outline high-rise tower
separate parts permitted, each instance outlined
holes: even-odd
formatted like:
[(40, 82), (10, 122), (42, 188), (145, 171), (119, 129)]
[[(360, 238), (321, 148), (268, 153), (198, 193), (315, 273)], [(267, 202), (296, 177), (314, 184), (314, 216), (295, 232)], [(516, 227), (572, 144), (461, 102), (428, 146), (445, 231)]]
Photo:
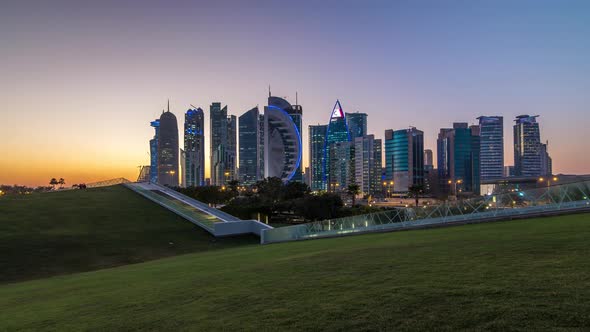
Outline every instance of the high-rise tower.
[(159, 131), (160, 121), (161, 120), (157, 119), (149, 123), (153, 127), (155, 131), (154, 137), (150, 141), (150, 168), (149, 181), (153, 183), (157, 183), (158, 177), (158, 151)]
[(362, 113), (357, 112), (353, 113), (347, 113), (345, 114), (351, 138), (353, 140), (358, 137), (362, 137), (367, 135), (367, 113)]
[(260, 143), (259, 112), (258, 107), (254, 107), (239, 117), (239, 177), (241, 182), (245, 185), (254, 185), (261, 177), (259, 164), (260, 162)]
[(540, 133), (539, 124), (536, 120), (537, 116), (521, 115), (516, 117), (515, 124), (513, 128), (514, 132), (514, 150), (515, 176), (528, 176), (533, 177), (543, 175), (541, 161), (542, 163), (542, 144), (540, 138)]
[(330, 151), (334, 143), (345, 142), (350, 142), (351, 139), (346, 119), (339, 100), (337, 100), (333, 108), (328, 125), (324, 150), (325, 155), (324, 166), (324, 179), (329, 186), (331, 168), (335, 169), (330, 165), (332, 153)]
[(454, 123), (452, 128), (444, 128), (440, 130), (437, 142), (437, 160), (440, 186), (448, 193), (455, 195), (461, 191), (470, 192), (476, 194), (480, 194), (480, 163), (479, 159), (480, 151), (480, 147), (479, 126), (475, 126), (469, 127), (467, 123)]
[(264, 119), (264, 177), (279, 177), (283, 182), (292, 181), (301, 181), (301, 172), (302, 142), (298, 125), (295, 121), (298, 117), (293, 115), (301, 114), (301, 110), (294, 109), (291, 104), (282, 98), (269, 96), (268, 101), (268, 106), (265, 106)]
[(424, 136), (422, 131), (412, 127), (413, 128), (393, 131), (394, 130), (385, 130), (385, 149), (386, 169), (387, 179), (393, 180), (394, 185), (393, 192), (408, 192), (410, 187), (414, 185), (424, 185)]
[(503, 116), (478, 116), (480, 131), (480, 166), (481, 180), (489, 180), (503, 177), (504, 157), (503, 123)]
[(186, 157), (184, 171), (185, 184), (187, 187), (196, 186), (203, 186), (205, 181), (205, 158), (204, 115), (204, 111), (200, 108), (193, 108), (186, 111), (185, 115), (184, 132), (184, 149)]
[(167, 111), (162, 113), (159, 121), (160, 125), (159, 129), (158, 148), (158, 183), (160, 184), (174, 187), (179, 185), (179, 144), (177, 120), (174, 114), (170, 112), (169, 103)]
[(309, 159), (310, 165), (309, 169), (310, 175), (310, 187), (312, 191), (323, 191), (327, 190), (324, 174), (326, 136), (328, 125), (309, 125)]

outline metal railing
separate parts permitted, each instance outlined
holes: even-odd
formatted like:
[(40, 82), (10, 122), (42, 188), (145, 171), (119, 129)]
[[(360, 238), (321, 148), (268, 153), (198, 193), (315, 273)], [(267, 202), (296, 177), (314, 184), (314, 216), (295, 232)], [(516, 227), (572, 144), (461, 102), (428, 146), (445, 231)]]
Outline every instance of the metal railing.
[(521, 191), (515, 190), (501, 194), (484, 196), (471, 199), (445, 202), (441, 204), (402, 208), (369, 214), (321, 221), (298, 225), (265, 230), (262, 235), (261, 242), (266, 243), (280, 242), (327, 237), (341, 236), (356, 233), (440, 226), (447, 224), (477, 222), (537, 216), (590, 209), (590, 181), (580, 182), (550, 186)]

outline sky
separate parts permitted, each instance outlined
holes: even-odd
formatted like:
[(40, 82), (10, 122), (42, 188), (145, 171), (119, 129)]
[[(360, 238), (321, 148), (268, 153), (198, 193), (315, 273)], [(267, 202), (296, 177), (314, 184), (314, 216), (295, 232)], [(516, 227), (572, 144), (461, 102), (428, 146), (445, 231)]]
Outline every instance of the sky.
[(383, 139), (385, 129), (401, 129), (414, 126), (425, 132), (425, 147), (435, 150), (438, 130), (458, 122), (476, 123), (479, 115), (504, 115), (505, 165), (513, 164), (512, 120), (519, 114), (539, 115), (542, 141), (548, 140), (555, 173), (590, 173), (590, 157), (586, 135), (590, 119), (590, 1), (499, 1), (417, 1), (110, 1), (51, 1), (3, 0), (0, 7), (0, 184), (47, 185), (51, 177), (63, 177), (70, 184), (121, 177), (136, 180), (139, 165), (149, 165), (149, 140), (154, 134), (149, 122), (159, 116), (168, 101), (181, 126), (190, 103), (205, 110), (208, 136), (209, 104), (218, 101), (228, 106), (229, 113), (237, 116), (257, 105), (264, 107), (270, 84), (273, 95), (284, 97), (294, 103), (296, 91), (303, 110), (304, 167), (308, 164), (307, 125), (327, 123), (336, 99), (340, 101), (345, 112), (367, 112), (369, 132)]

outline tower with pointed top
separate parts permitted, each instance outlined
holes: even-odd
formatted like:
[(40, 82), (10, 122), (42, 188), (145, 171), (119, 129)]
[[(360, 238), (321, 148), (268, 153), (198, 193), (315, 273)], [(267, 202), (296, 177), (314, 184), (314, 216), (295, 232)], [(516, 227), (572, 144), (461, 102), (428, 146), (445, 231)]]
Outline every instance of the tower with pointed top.
[[(338, 144), (336, 143), (351, 142), (351, 139), (345, 115), (339, 100), (337, 100), (332, 110), (327, 130), (324, 151), (325, 155), (324, 162), (324, 180), (329, 191), (333, 191), (337, 187), (341, 187), (341, 182), (334, 173), (331, 177), (330, 173), (337, 169), (343, 169), (345, 165), (336, 165), (339, 163), (345, 162), (345, 161), (333, 159), (335, 156), (345, 154), (343, 153), (337, 153), (336, 149), (347, 149), (346, 144)], [(342, 171), (341, 174), (349, 174), (345, 171)], [(346, 162), (352, 163), (352, 159)]]
[(157, 180), (159, 184), (175, 187), (179, 185), (179, 144), (177, 120), (174, 114), (170, 111), (169, 100), (168, 102), (168, 107), (166, 112), (163, 112), (159, 120), (158, 146), (157, 171)]

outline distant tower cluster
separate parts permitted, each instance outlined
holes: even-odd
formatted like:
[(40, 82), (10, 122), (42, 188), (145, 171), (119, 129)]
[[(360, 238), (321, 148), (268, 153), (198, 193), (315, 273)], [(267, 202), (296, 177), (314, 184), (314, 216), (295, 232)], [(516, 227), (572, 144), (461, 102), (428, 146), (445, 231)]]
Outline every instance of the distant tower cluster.
[(214, 101), (209, 107), (210, 179), (205, 179), (205, 112), (200, 108), (191, 105), (184, 115), (184, 147), (179, 150), (179, 143), (177, 119), (168, 106), (159, 119), (149, 122), (155, 133), (150, 142), (150, 166), (143, 167), (140, 179), (169, 186), (201, 186), (209, 184), (223, 186), (236, 179), (243, 185), (250, 186), (267, 177), (277, 177), (286, 183), (293, 181), (307, 183), (312, 191), (327, 191), (343, 194), (348, 193), (351, 185), (357, 186), (362, 197), (405, 196), (409, 193), (418, 190), (436, 195), (479, 195), (483, 184), (487, 186), (511, 176), (533, 179), (552, 174), (552, 160), (548, 152), (548, 142), (542, 144), (538, 116), (523, 115), (517, 116), (513, 127), (514, 141), (514, 166), (504, 165), (504, 122), (502, 116), (478, 116), (476, 126), (463, 122), (453, 123), (452, 128), (441, 128), (436, 143), (436, 156), (431, 149), (424, 149), (424, 133), (413, 126), (402, 130), (386, 129), (383, 141), (368, 133), (368, 114), (359, 112), (344, 112), (340, 101), (336, 100), (326, 124), (310, 125), (308, 129), (309, 166), (302, 173), (302, 143), (303, 109), (296, 94), (294, 105), (285, 98), (274, 96), (270, 92), (263, 114), (257, 105), (237, 117), (228, 113), (228, 107)]

